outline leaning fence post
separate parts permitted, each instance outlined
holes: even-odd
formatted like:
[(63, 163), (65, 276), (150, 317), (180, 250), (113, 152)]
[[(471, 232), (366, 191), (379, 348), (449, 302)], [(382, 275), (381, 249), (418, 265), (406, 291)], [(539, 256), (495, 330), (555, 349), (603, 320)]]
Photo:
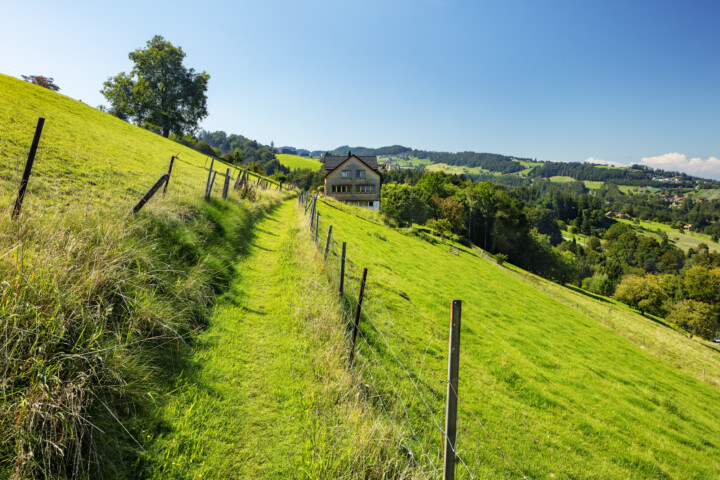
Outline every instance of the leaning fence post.
[(342, 252), (340, 269), (339, 292), (341, 299), (345, 291), (344, 290), (345, 265), (346, 253), (346, 242), (342, 242)]
[(210, 199), (213, 186), (217, 171), (213, 171), (212, 174), (208, 187), (206, 191), (205, 199), (208, 200)]
[(361, 311), (365, 285), (366, 281), (367, 272), (367, 268), (363, 268), (363, 273), (355, 316), (355, 320), (352, 338), (352, 342), (349, 363), (350, 367), (352, 367), (354, 359), (354, 354), (356, 343), (356, 337), (358, 332), (360, 316)]
[(22, 177), (12, 215), (10, 216), (13, 218), (17, 217), (20, 213), (30, 175), (31, 173), (39, 142), (43, 129), (45, 118), (39, 117), (37, 124), (36, 129), (29, 153), (24, 172)]
[(207, 193), (210, 188), (211, 178), (213, 174), (214, 157), (213, 159), (211, 156), (211, 162), (210, 166), (207, 180), (206, 185), (206, 198), (208, 195)]
[(324, 261), (328, 260), (327, 259), (329, 248), (331, 238), (332, 230), (332, 225), (330, 225), (328, 229), (328, 230), (325, 247), (324, 252)]
[(231, 170), (230, 168), (227, 168), (226, 175), (223, 188), (222, 199), (225, 200), (227, 199), (228, 192), (230, 180)]
[(314, 240), (317, 246), (318, 240), (318, 234), (319, 220), (319, 216), (320, 216), (319, 212), (320, 211), (316, 212), (315, 227)]
[(456, 438), (458, 391), (459, 354), (460, 340), (461, 314), (461, 300), (452, 300), (451, 305), (449, 347), (448, 370), (448, 381), (446, 404), (445, 442), (444, 449), (444, 480), (454, 480), (455, 476), (456, 450)]
[(167, 173), (162, 175), (159, 179), (141, 199), (132, 209), (131, 213), (134, 215), (146, 204), (163, 184), (163, 183), (168, 181), (169, 176)]
[(175, 158), (175, 156), (171, 156), (170, 162), (167, 174), (168, 178), (165, 183), (163, 189), (163, 197), (165, 196), (169, 182), (174, 162)]

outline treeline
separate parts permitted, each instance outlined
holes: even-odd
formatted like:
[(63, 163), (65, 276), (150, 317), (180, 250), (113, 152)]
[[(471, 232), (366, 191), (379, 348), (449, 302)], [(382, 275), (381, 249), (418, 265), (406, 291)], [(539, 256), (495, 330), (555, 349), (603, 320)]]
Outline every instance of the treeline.
[[(377, 148), (357, 147), (350, 147), (345, 145), (328, 152), (334, 155), (345, 155), (350, 151), (356, 155), (396, 156), (401, 155), (411, 156), (423, 159), (427, 159), (434, 163), (445, 163), (449, 165), (472, 167), (479, 167), (490, 171), (502, 173), (513, 173), (526, 169), (522, 165), (514, 161), (512, 157), (499, 154), (485, 153), (479, 153), (470, 151), (454, 153), (418, 150), (398, 145)], [(313, 155), (322, 156), (326, 152), (316, 151)]]
[[(626, 168), (610, 168), (589, 163), (571, 162), (545, 162), (531, 169), (528, 176), (549, 178), (555, 176), (565, 176), (580, 180), (599, 181), (624, 185), (649, 187), (648, 186), (660, 187), (664, 185), (671, 185), (689, 188), (695, 186), (695, 178), (680, 172), (667, 172), (660, 170), (656, 170), (636, 164)], [(672, 178), (673, 182), (660, 180), (653, 178)]]
[(273, 151), (268, 147), (259, 143), (255, 140), (251, 140), (241, 135), (233, 134), (228, 135), (223, 131), (210, 132), (202, 130), (198, 136), (198, 140), (207, 144), (218, 151), (220, 156), (233, 163), (239, 165), (250, 165), (257, 171), (257, 167), (267, 175), (272, 175), (276, 173), (288, 173), (289, 169), (281, 164), (277, 159)]

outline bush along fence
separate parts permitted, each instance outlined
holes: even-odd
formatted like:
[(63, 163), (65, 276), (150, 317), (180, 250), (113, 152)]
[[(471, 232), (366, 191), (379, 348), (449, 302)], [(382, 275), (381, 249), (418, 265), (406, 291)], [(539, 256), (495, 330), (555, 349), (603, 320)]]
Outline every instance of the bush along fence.
[[(446, 479), (487, 477), (488, 472), (501, 473), (506, 478), (527, 478), (518, 465), (497, 442), (478, 417), (459, 396), (459, 363), (462, 301), (451, 300), (448, 342), (448, 370), (445, 378), (429, 369), (424, 360), (428, 351), (421, 355), (399, 330), (382, 301), (373, 294), (367, 268), (361, 268), (347, 256), (347, 242), (334, 239), (332, 225), (323, 226), (318, 206), (318, 196), (303, 191), (298, 198), (299, 207), (306, 217), (311, 239), (322, 256), (332, 285), (337, 285), (349, 344), (348, 364), (362, 380), (367, 401), (378, 407), (394, 431), (401, 451), (406, 455), (421, 478), (429, 479), (440, 478)], [(470, 449), (478, 447), (478, 438), (472, 438), (476, 433), (468, 433), (468, 439), (458, 438), (458, 412), (475, 425), (471, 430), (479, 433), (490, 442), (490, 448)], [(428, 349), (436, 341), (444, 344), (446, 339), (429, 339)], [(462, 448), (463, 442), (470, 447)], [(461, 431), (469, 432), (467, 426)]]
[[(15, 218), (20, 215), (27, 190), (45, 122), (45, 118), (40, 117), (38, 121), (18, 190), (11, 216)], [(240, 169), (233, 185), (234, 190), (241, 189), (241, 195), (244, 199), (248, 194), (253, 194), (252, 190), (256, 188), (264, 190), (276, 190), (282, 193), (283, 183), (275, 182), (256, 173), (252, 173), (245, 169)], [(201, 167), (185, 161), (178, 156), (171, 156), (167, 172), (162, 174), (156, 182), (138, 202), (129, 210), (132, 215), (138, 213), (143, 207), (158, 191), (162, 186), (164, 198), (169, 185), (175, 161), (183, 162), (192, 167), (201, 168), (206, 168), (207, 162), (205, 167)], [(215, 159), (211, 157), (207, 180), (205, 187), (205, 199), (210, 200), (212, 191), (217, 173), (213, 168)], [(229, 166), (226, 170), (221, 199), (226, 200), (229, 192), (229, 186), (232, 179), (232, 170)], [(286, 189), (295, 189), (295, 185), (289, 185)], [(254, 184), (251, 175), (255, 175)]]
[[(720, 387), (720, 363), (704, 362), (691, 358), (687, 354), (677, 347), (677, 342), (663, 339), (657, 336), (653, 335), (651, 331), (643, 331), (636, 326), (629, 325), (625, 319), (622, 311), (615, 305), (595, 301), (589, 302), (585, 301), (584, 294), (571, 288), (553, 282), (528, 272), (516, 270), (512, 268), (505, 268), (506, 272), (539, 290), (563, 304), (569, 307), (615, 331), (651, 354), (666, 361), (677, 368), (716, 387)], [(502, 262), (496, 257), (477, 247), (472, 248), (480, 256), (501, 266)], [(651, 318), (646, 314), (647, 321), (659, 324), (656, 328), (672, 328), (660, 320)], [(685, 334), (681, 330), (673, 329), (680, 334)]]

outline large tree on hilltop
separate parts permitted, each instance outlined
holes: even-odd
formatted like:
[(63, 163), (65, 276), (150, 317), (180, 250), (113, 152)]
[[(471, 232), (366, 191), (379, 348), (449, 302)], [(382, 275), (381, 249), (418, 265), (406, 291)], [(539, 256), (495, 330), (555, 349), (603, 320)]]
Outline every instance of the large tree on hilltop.
[(138, 49), (128, 55), (135, 65), (129, 74), (122, 72), (106, 81), (101, 92), (112, 106), (112, 111), (121, 116), (125, 116), (133, 120), (139, 125), (157, 131), (167, 138), (171, 132), (181, 135), (195, 131), (200, 120), (207, 116), (207, 100), (206, 93), (209, 76), (206, 72), (195, 73), (194, 69), (186, 69), (182, 62), (186, 55), (180, 47), (175, 47), (158, 34), (149, 41), (144, 49)]

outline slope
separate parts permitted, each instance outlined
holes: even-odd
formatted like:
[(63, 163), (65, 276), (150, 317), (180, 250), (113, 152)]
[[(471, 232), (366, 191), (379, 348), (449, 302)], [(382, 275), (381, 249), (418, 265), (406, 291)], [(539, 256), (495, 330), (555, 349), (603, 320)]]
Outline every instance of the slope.
[[(720, 441), (720, 391), (649, 353), (611, 328), (550, 297), (463, 247), (457, 256), (449, 253), (447, 245), (422, 241), (342, 211), (334, 201), (319, 201), (321, 245), (328, 225), (333, 225), (333, 251), (337, 254), (341, 241), (347, 241), (349, 285), (356, 296), (361, 268), (368, 267), (367, 297), (359, 336), (360, 364), (366, 378), (405, 433), (404, 444), (414, 452), (427, 473), (441, 466), (441, 440), (444, 411), (444, 386), (449, 305), (451, 299), (463, 299), (460, 369), (460, 403), (458, 447), (460, 478), (520, 478), (511, 459), (528, 478), (714, 478), (720, 474), (720, 463), (716, 454)], [(337, 257), (333, 254), (332, 272), (337, 268)]]
[[(126, 123), (72, 99), (16, 79), (0, 75), (0, 350), (3, 397), (0, 410), (0, 478), (129, 478), (145, 442), (140, 431), (153, 421), (152, 410), (168, 398), (168, 382), (181, 359), (178, 353), (206, 323), (216, 294), (225, 291), (235, 272), (231, 267), (240, 245), (256, 219), (281, 200), (278, 192), (252, 192), (243, 198), (235, 190), (225, 202), (217, 197), (224, 173), (219, 174), (210, 202), (203, 199), (207, 176), (206, 157), (152, 133)], [(9, 216), (38, 116), (47, 119), (21, 214), (16, 220)], [(158, 193), (137, 216), (127, 215), (130, 208), (166, 170), (171, 156), (177, 156), (166, 197)]]
[[(46, 119), (30, 183), (27, 200), (30, 205), (39, 206), (51, 203), (53, 207), (72, 204), (90, 204), (99, 207), (127, 209), (144, 194), (167, 169), (171, 155), (180, 157), (174, 166), (170, 190), (170, 195), (203, 192), (207, 176), (209, 161), (205, 155), (86, 105), (81, 102), (20, 80), (0, 74), (0, 155), (4, 161), (0, 164), (0, 195), (14, 196), (23, 170), (38, 117)], [(215, 190), (220, 186), (227, 168), (232, 166), (216, 162), (214, 167), (218, 172)], [(237, 175), (237, 168), (231, 167), (232, 176)]]
[(319, 170), (322, 166), (322, 161), (312, 158), (302, 157), (297, 155), (287, 154), (276, 154), (277, 159), (282, 165), (291, 169), (302, 169)]

